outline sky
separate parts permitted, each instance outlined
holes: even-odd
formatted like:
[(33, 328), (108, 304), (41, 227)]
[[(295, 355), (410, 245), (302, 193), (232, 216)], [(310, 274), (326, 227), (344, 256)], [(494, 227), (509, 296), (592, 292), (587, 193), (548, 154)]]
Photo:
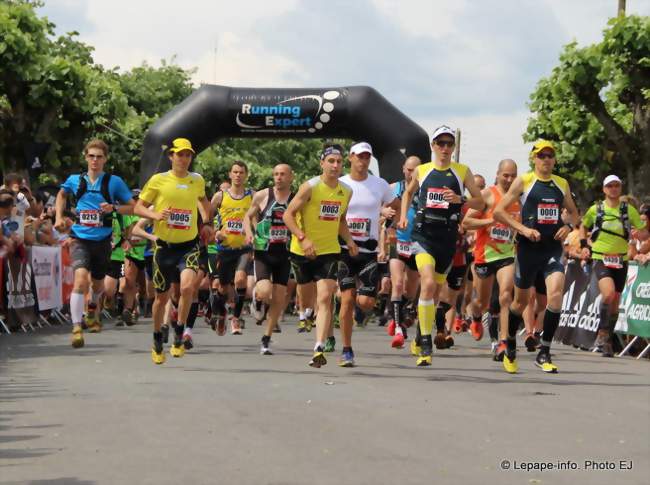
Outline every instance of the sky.
[[(95, 62), (125, 70), (146, 62), (157, 67), (162, 59), (172, 59), (183, 67), (197, 69), (193, 82), (245, 87), (329, 87), (370, 85), (429, 133), (443, 123), (461, 129), (461, 161), (490, 179), (499, 160), (511, 157), (525, 166), (530, 147), (522, 142), (530, 114), (526, 104), (539, 79), (550, 74), (564, 45), (574, 40), (582, 47), (599, 41), (608, 19), (616, 14), (618, 0), (290, 0), (210, 0), (136, 0), (46, 0), (41, 12), (57, 25), (58, 32), (78, 31), (82, 41), (94, 46)], [(650, 0), (627, 0), (627, 14), (650, 15)]]

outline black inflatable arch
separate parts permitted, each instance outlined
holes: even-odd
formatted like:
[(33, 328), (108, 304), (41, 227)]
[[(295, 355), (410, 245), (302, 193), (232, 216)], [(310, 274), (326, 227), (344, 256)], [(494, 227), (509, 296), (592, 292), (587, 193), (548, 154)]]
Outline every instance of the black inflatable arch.
[(318, 138), (347, 138), (359, 141), (368, 141), (372, 146), (382, 177), (391, 182), (401, 178), (401, 166), (406, 156), (415, 155), (426, 161), (430, 160), (431, 153), (427, 133), (418, 125), (407, 117), (373, 88), (362, 86), (314, 89), (272, 89), (240, 88), (212, 85), (203, 85), (153, 125), (145, 137), (140, 173), (140, 183), (144, 184), (152, 174), (169, 169), (169, 160), (165, 151), (175, 137), (189, 138), (198, 153), (224, 137), (287, 138), (309, 137)]

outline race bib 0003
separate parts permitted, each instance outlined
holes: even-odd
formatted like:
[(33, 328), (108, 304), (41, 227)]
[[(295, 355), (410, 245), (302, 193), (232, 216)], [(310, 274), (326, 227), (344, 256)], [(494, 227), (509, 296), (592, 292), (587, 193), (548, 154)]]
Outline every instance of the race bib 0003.
[(330, 201), (322, 200), (320, 206), (319, 219), (329, 221), (337, 220), (339, 216), (341, 205), (341, 201)]

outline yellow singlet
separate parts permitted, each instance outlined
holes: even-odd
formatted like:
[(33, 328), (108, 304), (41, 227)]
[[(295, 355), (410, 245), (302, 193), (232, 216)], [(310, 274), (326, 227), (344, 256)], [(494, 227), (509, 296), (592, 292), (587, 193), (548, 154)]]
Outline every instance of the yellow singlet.
[(219, 215), (221, 224), (221, 228), (226, 235), (225, 239), (218, 243), (218, 250), (238, 249), (244, 247), (246, 238), (243, 223), (245, 215), (250, 207), (252, 202), (252, 190), (246, 189), (243, 196), (239, 199), (233, 198), (228, 191), (223, 191), (223, 195), (219, 210)]
[[(298, 214), (297, 223), (307, 238), (312, 241), (317, 255), (340, 253), (341, 249), (338, 240), (338, 229), (341, 216), (347, 209), (348, 203), (352, 190), (349, 186), (339, 181), (336, 187), (332, 188), (323, 182), (320, 177), (311, 178), (308, 182), (311, 187), (311, 197)], [(290, 251), (295, 254), (304, 255), (302, 248), (296, 237), (292, 236)]]
[(164, 241), (170, 243), (180, 243), (190, 241), (196, 238), (198, 234), (197, 222), (198, 216), (198, 198), (205, 198), (205, 182), (202, 176), (190, 171), (186, 177), (180, 178), (174, 175), (172, 171), (154, 174), (145, 185), (139, 197), (144, 201), (153, 205), (156, 212), (160, 212), (165, 209), (169, 209), (171, 213), (168, 219), (154, 222), (154, 234)]

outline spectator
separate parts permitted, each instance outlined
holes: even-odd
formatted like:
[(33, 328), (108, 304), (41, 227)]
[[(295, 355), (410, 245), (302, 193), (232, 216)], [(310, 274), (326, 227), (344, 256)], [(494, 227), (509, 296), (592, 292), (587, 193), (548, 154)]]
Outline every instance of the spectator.
[[(637, 238), (633, 238), (630, 243), (629, 257), (640, 264), (647, 264), (650, 260), (650, 239), (643, 241)], [(645, 223), (645, 228), (650, 231), (650, 204), (645, 204), (641, 206), (640, 213), (641, 220)]]

